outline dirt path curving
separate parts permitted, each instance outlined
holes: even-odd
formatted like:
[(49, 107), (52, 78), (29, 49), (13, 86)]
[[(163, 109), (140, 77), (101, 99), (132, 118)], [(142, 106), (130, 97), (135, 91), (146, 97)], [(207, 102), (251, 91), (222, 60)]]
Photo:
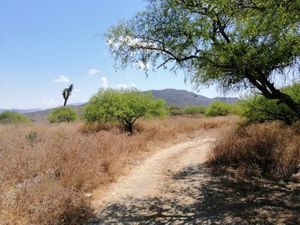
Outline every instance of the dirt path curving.
[(210, 143), (215, 139), (210, 139), (206, 138), (206, 139), (195, 140), (181, 143), (155, 153), (154, 155), (147, 159), (140, 165), (136, 167), (126, 176), (120, 178), (117, 183), (115, 183), (108, 187), (106, 192), (96, 195), (93, 205), (97, 208), (101, 208), (109, 203), (117, 201), (119, 202), (128, 198), (141, 198), (157, 196), (163, 192), (167, 192), (169, 183), (171, 180), (170, 176), (183, 168), (183, 167), (191, 165), (196, 165), (205, 161), (210, 148)]
[[(158, 151), (145, 160), (139, 165), (133, 168), (129, 174), (120, 178), (117, 182), (112, 184), (105, 190), (100, 193), (95, 192), (93, 206), (97, 209), (94, 217), (87, 221), (87, 225), (114, 224), (185, 224), (299, 224), (300, 209), (299, 200), (300, 193), (298, 189), (291, 189), (284, 185), (262, 180), (244, 179), (237, 179), (234, 175), (222, 172), (216, 172), (204, 164), (210, 152), (215, 138), (206, 136), (191, 141), (180, 143), (165, 149)], [(275, 199), (274, 196), (281, 196)]]

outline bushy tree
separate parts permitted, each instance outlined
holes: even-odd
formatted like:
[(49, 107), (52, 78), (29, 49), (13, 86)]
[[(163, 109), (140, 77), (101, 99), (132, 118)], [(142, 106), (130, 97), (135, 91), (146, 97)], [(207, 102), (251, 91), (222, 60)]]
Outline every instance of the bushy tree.
[(206, 107), (204, 106), (198, 105), (200, 106), (192, 106), (185, 108), (184, 112), (187, 114), (195, 115), (198, 114), (204, 114), (206, 109)]
[(102, 89), (96, 94), (91, 98), (85, 110), (84, 117), (88, 123), (97, 122), (119, 122), (123, 126), (124, 130), (132, 134), (133, 132), (133, 126), (136, 120), (142, 117), (153, 117), (166, 115), (167, 112), (165, 106), (165, 102), (162, 100), (158, 100), (154, 99), (150, 94), (145, 94), (140, 92), (135, 89), (114, 90), (112, 89)]
[[(295, 122), (298, 118), (296, 114), (288, 107), (284, 104), (276, 102), (278, 101), (268, 99), (260, 95), (256, 95), (244, 101), (241, 104), (242, 108), (241, 115), (247, 118), (251, 121), (256, 122), (262, 122), (275, 120), (279, 120), (283, 121), (288, 124)], [(286, 93), (296, 102), (300, 104), (300, 84), (296, 84), (289, 86), (282, 89), (282, 92)]]
[(107, 40), (112, 53), (115, 58), (117, 66), (138, 65), (144, 69), (151, 68), (155, 69), (168, 67), (174, 70), (184, 70), (191, 80), (197, 85), (204, 84), (208, 85), (216, 83), (225, 90), (251, 88), (255, 87), (265, 97), (286, 104), (300, 119), (300, 105), (292, 99), (290, 95), (283, 92), (274, 84), (275, 80), (284, 80), (290, 71), (294, 71), (298, 78), (300, 47), (300, 0), (294, 0), (194, 0), (148, 0), (148, 5), (145, 11), (141, 12), (127, 22), (122, 22), (108, 31)]
[(171, 116), (175, 116), (184, 114), (184, 110), (180, 107), (175, 105), (173, 106), (171, 106), (167, 108), (169, 113)]
[(55, 109), (52, 112), (51, 111), (48, 117), (49, 122), (54, 123), (67, 122), (71, 122), (76, 120), (77, 118), (77, 114), (74, 109), (73, 109), (69, 107), (64, 107)]
[(8, 111), (6, 111), (0, 114), (0, 124), (12, 124), (21, 123), (25, 123), (29, 122), (29, 119), (25, 116), (21, 114), (14, 112)]
[(223, 102), (219, 102), (215, 101), (217, 102), (213, 102), (207, 106), (205, 113), (205, 115), (209, 117), (220, 116), (225, 116), (229, 114), (231, 109), (229, 104)]

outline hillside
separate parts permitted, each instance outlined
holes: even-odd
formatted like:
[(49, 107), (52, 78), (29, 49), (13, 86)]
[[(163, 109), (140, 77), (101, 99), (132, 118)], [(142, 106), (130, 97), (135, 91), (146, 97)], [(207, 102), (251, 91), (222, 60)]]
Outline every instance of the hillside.
[(212, 102), (216, 101), (220, 101), (229, 103), (233, 103), (237, 101), (239, 99), (237, 98), (228, 97), (223, 97), (209, 98), (205, 96), (196, 94), (195, 93), (184, 90), (170, 89), (165, 89), (161, 90), (150, 90), (147, 92), (151, 92), (154, 97), (164, 99), (167, 103), (169, 105), (183, 107), (198, 105), (202, 105), (206, 106)]

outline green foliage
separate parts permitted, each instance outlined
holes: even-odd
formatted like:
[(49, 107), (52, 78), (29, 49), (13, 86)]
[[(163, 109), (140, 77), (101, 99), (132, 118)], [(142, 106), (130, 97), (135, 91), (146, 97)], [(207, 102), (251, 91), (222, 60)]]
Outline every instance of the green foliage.
[(221, 116), (225, 116), (229, 114), (230, 114), (230, 112), (231, 108), (229, 104), (222, 102), (217, 102), (217, 101), (212, 103), (206, 108), (205, 115), (209, 117)]
[(300, 18), (299, 14), (300, 8), (300, 1), (272, 0), (243, 1), (237, 0), (195, 0), (191, 1), (175, 0), (148, 0), (147, 8), (127, 22), (122, 22), (111, 28), (106, 35), (111, 52), (115, 59), (117, 66), (124, 67), (131, 65), (141, 65), (142, 69), (172, 68), (171, 70), (182, 70), (186, 72), (186, 76), (197, 86), (204, 84), (217, 84), (226, 91), (230, 89), (243, 89), (249, 87), (255, 87), (266, 97), (280, 100), (285, 103), (300, 116), (300, 105), (296, 105), (289, 97), (280, 93), (274, 84), (274, 79), (282, 79), (287, 77), (287, 68), (293, 68), (299, 60), (300, 52)]
[(14, 112), (8, 111), (6, 111), (0, 114), (0, 124), (9, 124), (24, 123), (28, 123), (29, 121), (29, 119), (25, 116), (21, 114)]
[(25, 137), (30, 146), (33, 147), (34, 143), (38, 142), (37, 141), (38, 135), (38, 133), (34, 131), (32, 131), (28, 133)]
[[(295, 122), (298, 118), (296, 114), (286, 105), (275, 100), (271, 100), (264, 97), (260, 95), (255, 95), (255, 96), (243, 101), (241, 104), (242, 106), (241, 115), (247, 118), (251, 122), (262, 122), (275, 120), (279, 120), (283, 121), (288, 124)], [(300, 83), (283, 88), (282, 91), (288, 94), (294, 101), (300, 104)]]
[(193, 115), (200, 114), (204, 114), (206, 110), (206, 107), (204, 106), (198, 105), (200, 106), (192, 106), (185, 108), (184, 112), (186, 113), (184, 114), (189, 114)]
[(180, 115), (184, 114), (184, 110), (181, 108), (177, 106), (171, 106), (169, 107), (168, 108), (169, 114), (172, 116)]
[(71, 122), (76, 120), (77, 118), (77, 113), (72, 108), (66, 107), (61, 107), (63, 108), (58, 108), (54, 110), (51, 112), (50, 113), (48, 117), (49, 122), (54, 123), (67, 122)]
[(91, 98), (88, 105), (86, 106), (84, 116), (85, 120), (89, 123), (98, 122), (119, 122), (123, 126), (125, 131), (132, 133), (133, 131), (133, 125), (136, 120), (142, 117), (149, 118), (154, 117), (158, 117), (166, 115), (167, 111), (165, 107), (165, 102), (162, 100), (156, 100), (149, 94), (144, 94), (134, 89), (115, 90), (111, 89), (104, 89), (106, 90), (101, 90)]

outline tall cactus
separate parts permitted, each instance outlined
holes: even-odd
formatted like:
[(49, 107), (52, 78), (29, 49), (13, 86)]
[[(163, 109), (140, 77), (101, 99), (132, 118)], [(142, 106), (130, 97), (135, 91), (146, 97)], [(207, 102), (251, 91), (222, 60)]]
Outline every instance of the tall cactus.
[(65, 88), (62, 93), (64, 100), (64, 108), (66, 106), (68, 99), (70, 96), (73, 89), (73, 84), (72, 84), (68, 87), (70, 88)]

